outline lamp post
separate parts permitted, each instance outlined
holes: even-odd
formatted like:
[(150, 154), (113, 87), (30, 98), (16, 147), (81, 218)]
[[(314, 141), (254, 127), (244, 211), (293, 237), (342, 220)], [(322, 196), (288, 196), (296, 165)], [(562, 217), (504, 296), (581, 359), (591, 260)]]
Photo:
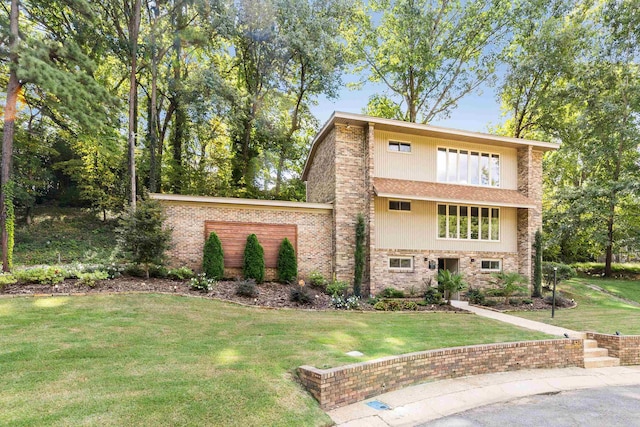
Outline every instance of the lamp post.
[(553, 267), (554, 275), (553, 293), (552, 296), (552, 311), (551, 318), (554, 318), (555, 312), (556, 289), (557, 279), (557, 267)]

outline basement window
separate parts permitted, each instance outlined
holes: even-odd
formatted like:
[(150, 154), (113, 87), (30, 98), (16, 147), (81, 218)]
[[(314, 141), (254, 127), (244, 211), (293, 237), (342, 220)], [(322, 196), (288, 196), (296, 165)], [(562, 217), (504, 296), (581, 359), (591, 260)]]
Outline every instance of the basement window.
[(413, 270), (413, 257), (389, 257), (389, 269), (394, 270)]

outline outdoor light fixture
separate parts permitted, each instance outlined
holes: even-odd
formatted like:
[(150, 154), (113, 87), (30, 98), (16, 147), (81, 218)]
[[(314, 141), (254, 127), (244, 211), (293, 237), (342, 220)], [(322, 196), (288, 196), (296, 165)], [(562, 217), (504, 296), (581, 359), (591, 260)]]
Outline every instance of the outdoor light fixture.
[(619, 331), (617, 331), (616, 330), (615, 335), (620, 336), (621, 335)]

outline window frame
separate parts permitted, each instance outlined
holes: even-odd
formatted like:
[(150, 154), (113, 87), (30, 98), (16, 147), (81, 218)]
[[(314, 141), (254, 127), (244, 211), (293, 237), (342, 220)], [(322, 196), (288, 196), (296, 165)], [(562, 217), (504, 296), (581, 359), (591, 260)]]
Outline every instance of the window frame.
[[(436, 146), (436, 182), (487, 188), (502, 188), (502, 153), (465, 148), (457, 148), (446, 146)], [(467, 160), (467, 183), (460, 182), (460, 175), (461, 151), (466, 152)], [(472, 153), (477, 153), (478, 161), (478, 173), (475, 177), (478, 183), (472, 183), (472, 163), (471, 159)], [(455, 181), (449, 181), (450, 172), (449, 167), (450, 152), (455, 152)], [(488, 160), (488, 169), (487, 184), (482, 184), (482, 160), (483, 156), (487, 156)], [(491, 184), (496, 180), (493, 176), (493, 159), (497, 157), (498, 167), (498, 176), (497, 185)], [(438, 160), (438, 153), (442, 151), (445, 153), (445, 164), (442, 166)], [(440, 179), (440, 167), (444, 166), (444, 181)]]
[[(388, 199), (387, 208), (388, 212), (401, 213), (411, 213), (412, 211), (412, 204), (410, 200), (398, 199)], [(391, 207), (391, 203), (394, 202), (398, 202), (399, 204), (400, 209), (392, 209)], [(409, 207), (409, 209), (407, 210), (401, 209), (403, 203), (408, 203)]]
[[(412, 154), (413, 150), (412, 149), (412, 143), (408, 141), (392, 140), (391, 139), (387, 141), (387, 151), (392, 153), (405, 154)], [(398, 148), (398, 150), (391, 149), (392, 144), (397, 144)], [(403, 146), (407, 146), (409, 149), (409, 151), (402, 151), (401, 148)]]
[[(502, 270), (502, 259), (492, 259), (488, 258), (486, 259), (481, 259), (480, 262), (480, 270), (483, 272), (501, 272)], [(496, 262), (497, 262), (498, 264), (498, 268), (496, 269), (490, 267), (488, 268), (484, 268), (482, 264), (485, 262), (491, 263)]]
[[(412, 256), (388, 256), (388, 260), (387, 265), (389, 270), (392, 271), (414, 271), (414, 257)], [(401, 261), (404, 260), (409, 260), (410, 266), (408, 267), (392, 267), (391, 264), (391, 260), (394, 260), (392, 259), (397, 259)]]
[[(501, 230), (501, 208), (494, 206), (485, 206), (461, 204), (449, 203), (436, 203), (436, 240), (480, 242), (500, 243), (502, 235)], [(450, 223), (450, 206), (456, 206), (457, 218), (457, 237), (448, 237), (450, 233), (449, 227)], [(466, 237), (460, 237), (461, 233), (460, 226), (461, 222), (460, 207), (467, 207), (467, 228)], [(489, 216), (488, 219), (488, 239), (483, 239), (482, 214), (482, 208), (488, 209)], [(491, 238), (493, 234), (491, 216), (494, 209), (497, 210), (498, 237), (497, 241)], [(472, 231), (473, 217), (471, 214), (473, 208), (476, 208), (478, 213), (478, 230), (477, 232), (478, 238), (472, 238)], [(445, 230), (444, 237), (440, 237), (440, 220), (439, 207), (445, 205)]]

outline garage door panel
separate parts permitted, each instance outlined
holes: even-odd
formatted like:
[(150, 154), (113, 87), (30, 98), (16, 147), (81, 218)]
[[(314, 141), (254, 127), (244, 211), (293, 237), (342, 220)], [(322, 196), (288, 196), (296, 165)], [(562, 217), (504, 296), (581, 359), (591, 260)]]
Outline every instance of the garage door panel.
[(244, 251), (247, 238), (250, 234), (256, 234), (258, 240), (264, 249), (265, 266), (268, 268), (276, 268), (279, 248), (284, 238), (288, 238), (294, 247), (297, 257), (297, 225), (291, 224), (269, 224), (234, 222), (227, 222), (205, 221), (205, 238), (208, 238), (211, 232), (215, 231), (221, 241), (224, 253), (225, 268), (241, 268), (243, 264)]

